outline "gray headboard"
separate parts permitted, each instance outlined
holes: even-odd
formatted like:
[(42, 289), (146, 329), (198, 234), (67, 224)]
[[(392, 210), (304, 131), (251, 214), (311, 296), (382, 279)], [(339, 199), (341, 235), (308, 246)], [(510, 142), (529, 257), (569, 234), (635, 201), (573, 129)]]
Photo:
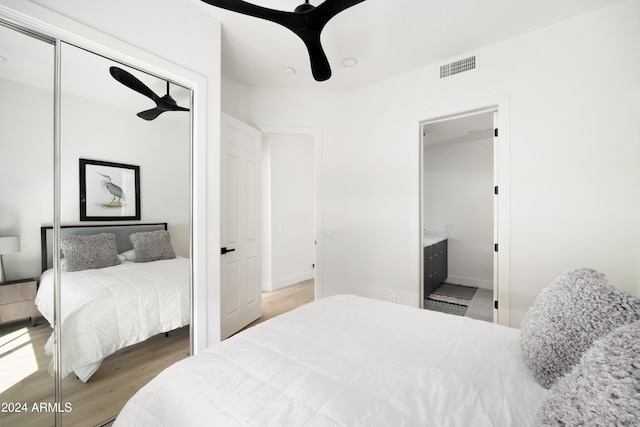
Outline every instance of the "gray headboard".
[[(128, 224), (106, 225), (83, 225), (61, 226), (60, 233), (60, 238), (72, 235), (90, 235), (102, 233), (113, 233), (116, 237), (116, 245), (118, 253), (122, 253), (133, 248), (129, 238), (130, 235), (137, 232), (144, 232), (162, 230), (167, 230), (167, 223), (156, 223), (154, 224)], [(42, 272), (53, 267), (53, 226), (43, 226), (41, 229), (41, 264)]]

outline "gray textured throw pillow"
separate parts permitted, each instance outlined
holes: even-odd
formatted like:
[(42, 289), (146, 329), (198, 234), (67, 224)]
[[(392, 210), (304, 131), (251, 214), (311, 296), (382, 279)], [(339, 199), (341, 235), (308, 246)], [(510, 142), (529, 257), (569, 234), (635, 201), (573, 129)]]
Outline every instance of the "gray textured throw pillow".
[(116, 248), (115, 235), (110, 233), (100, 233), (100, 234), (85, 236), (66, 236), (61, 239), (60, 244), (63, 254), (67, 271), (77, 271), (89, 269), (95, 269), (107, 267), (120, 264)]
[(606, 336), (594, 342), (592, 346), (584, 355), (570, 373), (559, 379), (549, 392), (538, 413), (540, 424), (544, 426), (637, 426), (640, 421), (640, 321), (617, 328)]
[(551, 387), (559, 377), (569, 372), (595, 340), (604, 336), (617, 327), (640, 319), (640, 300), (628, 293), (609, 284), (604, 275), (592, 269), (580, 268), (568, 272), (560, 276), (548, 287), (540, 293), (524, 318), (521, 327), (521, 343), (526, 363), (540, 384), (547, 388)]
[(140, 232), (131, 234), (130, 239), (133, 245), (135, 253), (135, 262), (146, 262), (167, 259), (172, 259), (176, 257), (170, 238), (170, 234), (164, 230), (158, 230), (160, 231), (146, 232)]

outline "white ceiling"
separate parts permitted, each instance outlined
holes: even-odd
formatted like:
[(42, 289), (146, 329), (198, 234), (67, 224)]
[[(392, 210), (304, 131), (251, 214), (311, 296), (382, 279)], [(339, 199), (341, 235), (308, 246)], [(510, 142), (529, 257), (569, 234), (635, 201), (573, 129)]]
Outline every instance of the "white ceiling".
[(54, 53), (54, 46), (36, 38), (10, 28), (0, 25), (0, 65), (0, 78), (23, 83), (41, 88), (53, 88)]
[[(487, 45), (503, 40), (626, 0), (367, 0), (340, 13), (329, 22), (322, 32), (322, 41), (334, 75), (326, 82), (316, 82), (311, 75), (307, 53), (302, 41), (293, 33), (277, 24), (214, 7), (199, 0), (188, 0), (222, 22), (222, 70), (224, 74), (245, 85), (252, 86), (328, 91), (343, 91), (360, 87), (431, 64), (440, 63)], [(255, 4), (276, 9), (291, 11), (304, 0), (251, 0)], [(345, 68), (341, 63), (346, 56), (358, 58), (357, 67)], [(283, 72), (285, 67), (293, 67), (297, 71), (294, 76)], [(320, 0), (311, 0), (311, 4), (318, 5)]]
[[(222, 22), (222, 65), (224, 74), (248, 86), (272, 87), (324, 91), (343, 91), (360, 87), (434, 63), (443, 63), (483, 46), (626, 0), (453, 0), (438, 2), (430, 0), (366, 0), (340, 13), (325, 27), (322, 40), (333, 71), (332, 78), (324, 82), (316, 82), (311, 75), (306, 49), (296, 35), (274, 23), (216, 8), (197, 0), (176, 0), (195, 4), (205, 13), (209, 13)], [(86, 52), (77, 55), (67, 54), (64, 65), (64, 90), (136, 111), (152, 108), (153, 102), (116, 82), (108, 73), (108, 68), (113, 62)], [(0, 78), (25, 82), (30, 85), (51, 88), (53, 69), (39, 64), (52, 64), (53, 48), (40, 41), (0, 26), (0, 56), (6, 56), (8, 61), (0, 63)], [(305, 0), (253, 0), (257, 5), (290, 11)], [(165, 94), (165, 81), (128, 69), (159, 95)], [(189, 101), (188, 91), (172, 85), (171, 92), (179, 105), (187, 106)], [(354, 68), (345, 68), (340, 64), (345, 57), (356, 57), (359, 62)], [(298, 72), (291, 76), (282, 70), (286, 67), (294, 67)]]

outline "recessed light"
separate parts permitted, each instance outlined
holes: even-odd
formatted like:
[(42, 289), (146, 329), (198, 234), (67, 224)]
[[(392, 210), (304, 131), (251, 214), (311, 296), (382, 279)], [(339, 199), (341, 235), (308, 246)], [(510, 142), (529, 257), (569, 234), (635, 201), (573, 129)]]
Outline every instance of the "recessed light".
[(358, 64), (358, 60), (356, 58), (350, 57), (348, 57), (343, 59), (342, 63), (344, 67), (348, 67), (348, 68), (356, 66)]
[(286, 67), (282, 70), (287, 74), (291, 75), (295, 75), (296, 73), (296, 72), (295, 68), (291, 67)]

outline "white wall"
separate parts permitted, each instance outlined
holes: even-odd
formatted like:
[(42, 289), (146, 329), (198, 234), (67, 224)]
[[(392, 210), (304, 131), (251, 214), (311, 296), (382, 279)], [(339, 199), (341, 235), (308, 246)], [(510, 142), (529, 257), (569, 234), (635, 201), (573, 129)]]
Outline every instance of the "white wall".
[(424, 215), (423, 228), (448, 233), (448, 282), (493, 289), (493, 232), (494, 224), (493, 139), (481, 140), (426, 146), (424, 152), (424, 193), (423, 211)]
[(20, 235), (20, 253), (3, 255), (7, 280), (15, 280), (29, 278), (38, 278), (41, 272), (40, 226), (53, 223), (53, 135), (51, 131), (53, 124), (53, 92), (6, 80), (0, 78), (0, 92), (2, 96), (0, 103), (0, 115), (2, 122), (0, 129), (0, 206), (0, 235)]
[(269, 222), (264, 228), (270, 228), (270, 233), (263, 233), (263, 236), (270, 236), (270, 276), (263, 284), (263, 290), (274, 290), (313, 278), (313, 265), (315, 261), (315, 238), (314, 143), (313, 138), (297, 135), (266, 134), (263, 138), (263, 147), (268, 155), (265, 160), (269, 163), (263, 170), (269, 174), (268, 203), (263, 209), (270, 209)]
[(436, 111), (500, 95), (509, 97), (510, 133), (501, 137), (510, 145), (510, 268), (509, 289), (510, 325), (517, 326), (539, 291), (565, 270), (578, 266), (591, 266), (604, 272), (616, 285), (640, 294), (640, 200), (636, 196), (640, 190), (640, 121), (640, 0), (631, 1), (477, 50), (477, 70), (440, 80), (439, 63), (347, 94), (327, 94), (250, 88), (249, 121), (258, 125), (305, 126), (323, 129), (322, 228), (335, 230), (335, 239), (324, 240), (322, 258), (325, 295), (346, 291), (385, 300), (393, 292), (401, 304), (419, 305), (419, 201), (418, 122)]
[(345, 179), (347, 168), (347, 152), (349, 144), (348, 136), (345, 132), (346, 123), (350, 118), (342, 115), (340, 105), (346, 99), (346, 95), (337, 93), (307, 92), (261, 88), (248, 88), (250, 103), (247, 109), (248, 122), (263, 126), (271, 126), (285, 128), (321, 129), (322, 142), (320, 152), (316, 154), (321, 160), (321, 180), (319, 184), (321, 205), (319, 215), (322, 219), (323, 230), (333, 232), (333, 237), (319, 243), (316, 259), (321, 259), (322, 272), (316, 268), (316, 279), (321, 276), (321, 283), (316, 283), (317, 295), (329, 296), (345, 292), (348, 286), (346, 273), (347, 253), (346, 243), (349, 238), (349, 229), (343, 226), (347, 213), (348, 186)]
[(249, 91), (247, 87), (228, 77), (223, 75), (221, 78), (221, 110), (225, 113), (247, 124), (251, 125), (248, 115), (249, 101)]
[(62, 103), (61, 184), (61, 223), (66, 224), (79, 224), (79, 158), (140, 166), (141, 223), (167, 222), (173, 245), (177, 255), (189, 257), (189, 115), (177, 116), (169, 120), (161, 115), (153, 121), (147, 122), (137, 117), (134, 112), (69, 94), (64, 94)]

